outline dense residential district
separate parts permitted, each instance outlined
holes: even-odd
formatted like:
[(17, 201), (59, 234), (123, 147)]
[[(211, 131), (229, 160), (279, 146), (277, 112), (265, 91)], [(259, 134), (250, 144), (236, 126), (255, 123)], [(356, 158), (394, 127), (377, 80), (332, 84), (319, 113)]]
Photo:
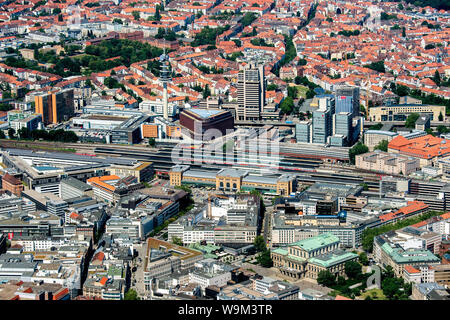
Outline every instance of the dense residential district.
[(0, 300), (450, 300), (450, 18), (449, 1), (269, 0), (0, 0)]

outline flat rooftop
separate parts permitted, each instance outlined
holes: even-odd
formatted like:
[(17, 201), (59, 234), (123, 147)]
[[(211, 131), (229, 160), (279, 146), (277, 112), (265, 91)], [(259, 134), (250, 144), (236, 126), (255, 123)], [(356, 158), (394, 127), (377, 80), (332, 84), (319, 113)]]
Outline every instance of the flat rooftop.
[(203, 109), (202, 109), (198, 108), (193, 108), (186, 110), (193, 113), (204, 119), (214, 116), (220, 113), (224, 112), (224, 110)]
[(103, 115), (87, 115), (87, 116), (79, 118), (80, 119), (98, 120), (113, 121), (124, 121), (130, 118), (126, 117), (115, 116)]

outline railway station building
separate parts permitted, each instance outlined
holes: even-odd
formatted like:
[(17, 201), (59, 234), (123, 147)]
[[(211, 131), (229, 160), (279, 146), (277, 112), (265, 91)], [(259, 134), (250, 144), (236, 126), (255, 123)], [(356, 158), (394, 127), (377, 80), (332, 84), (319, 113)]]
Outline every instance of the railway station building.
[(264, 193), (269, 193), (286, 196), (296, 190), (296, 175), (285, 174), (269, 177), (249, 174), (246, 170), (227, 168), (216, 171), (205, 171), (193, 169), (186, 165), (176, 165), (170, 169), (169, 175), (170, 185), (173, 186), (184, 184), (189, 184), (203, 186), (210, 186), (215, 187), (217, 191), (236, 192), (241, 190), (245, 191), (258, 190)]

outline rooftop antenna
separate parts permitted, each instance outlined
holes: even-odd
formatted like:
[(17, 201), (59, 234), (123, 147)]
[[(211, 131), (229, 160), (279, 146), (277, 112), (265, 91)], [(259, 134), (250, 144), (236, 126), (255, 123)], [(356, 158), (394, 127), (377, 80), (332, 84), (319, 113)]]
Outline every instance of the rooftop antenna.
[[(167, 83), (171, 80), (170, 77), (170, 73), (169, 68), (170, 64), (169, 61), (169, 57), (166, 53), (166, 45), (165, 38), (163, 38), (163, 53), (159, 58), (162, 65), (160, 73), (160, 80), (163, 84), (163, 115), (164, 119), (168, 120), (168, 104), (167, 87)], [(164, 33), (166, 33), (166, 28), (164, 28)]]

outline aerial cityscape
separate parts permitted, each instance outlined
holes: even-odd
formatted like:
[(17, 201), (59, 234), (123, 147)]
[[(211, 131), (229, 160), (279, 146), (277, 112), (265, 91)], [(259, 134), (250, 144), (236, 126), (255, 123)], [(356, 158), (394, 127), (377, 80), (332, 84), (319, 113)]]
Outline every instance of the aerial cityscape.
[(266, 301), (257, 309), (224, 309), (224, 314), (272, 314), (270, 302), (283, 300), (450, 300), (450, 3), (446, 0), (361, 1), (345, 0), (4, 0), (0, 7), (0, 300), (177, 300), (186, 304), (177, 314), (212, 316), (215, 310), (190, 307), (190, 301)]

